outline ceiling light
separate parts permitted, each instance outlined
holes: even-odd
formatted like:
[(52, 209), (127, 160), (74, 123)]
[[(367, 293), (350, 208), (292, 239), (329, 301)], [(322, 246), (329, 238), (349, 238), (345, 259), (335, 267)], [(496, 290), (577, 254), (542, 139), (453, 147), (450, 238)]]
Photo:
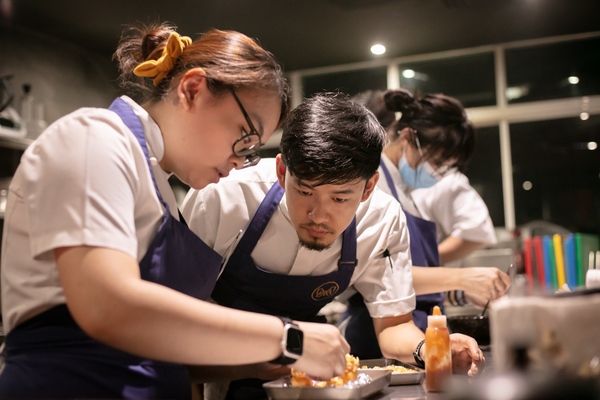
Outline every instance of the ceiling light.
[(568, 77), (568, 83), (575, 85), (573, 84), (578, 84), (579, 82), (579, 78), (576, 76), (572, 76)]
[(385, 46), (384, 46), (380, 44), (376, 44), (371, 47), (371, 52), (374, 54), (379, 55), (384, 54), (386, 50)]
[(597, 143), (593, 141), (589, 142), (588, 141), (587, 148), (590, 150), (596, 150), (597, 148)]
[(585, 112), (582, 112), (580, 115), (580, 119), (585, 121), (589, 119), (589, 113)]
[(415, 76), (416, 75), (414, 70), (410, 69), (406, 69), (402, 71), (402, 76), (406, 78), (414, 78)]
[(526, 85), (522, 86), (506, 87), (505, 94), (508, 101), (520, 98), (528, 95), (529, 93), (529, 87)]

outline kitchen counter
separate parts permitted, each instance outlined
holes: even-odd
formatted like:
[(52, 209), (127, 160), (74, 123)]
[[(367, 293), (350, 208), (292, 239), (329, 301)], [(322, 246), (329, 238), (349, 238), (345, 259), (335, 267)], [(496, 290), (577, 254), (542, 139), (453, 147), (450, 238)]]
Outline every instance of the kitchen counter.
[[(448, 397), (442, 392), (427, 392), (424, 381), (419, 385), (411, 385), (389, 386), (377, 394), (369, 398), (369, 400), (397, 400), (401, 399), (422, 400), (444, 400)], [(491, 350), (490, 346), (481, 346), (486, 362), (486, 367), (481, 376), (489, 374), (492, 368)], [(456, 379), (467, 379), (461, 376)]]

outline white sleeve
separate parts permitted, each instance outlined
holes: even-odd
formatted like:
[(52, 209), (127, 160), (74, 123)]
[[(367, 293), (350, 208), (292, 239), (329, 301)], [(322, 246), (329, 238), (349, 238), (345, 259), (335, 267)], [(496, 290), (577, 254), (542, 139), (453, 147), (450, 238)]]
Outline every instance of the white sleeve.
[(363, 273), (353, 285), (363, 296), (370, 315), (374, 318), (403, 315), (413, 311), (416, 305), (416, 299), (412, 281), (412, 266), (409, 243), (409, 235), (404, 214), (399, 204), (394, 200), (384, 219), (393, 221), (387, 230), (381, 233), (381, 239), (368, 265)]
[(433, 197), (435, 201), (425, 202), (429, 204), (430, 210), (425, 211), (437, 225), (442, 228), (445, 237), (450, 236), (469, 241), (488, 244), (496, 243), (494, 228), (486, 204), (474, 188), (469, 183), (465, 176), (456, 175), (445, 178), (434, 186), (435, 190), (426, 195)]
[(181, 211), (190, 229), (208, 245), (223, 257), (232, 250), (231, 245), (240, 238), (240, 230), (246, 229), (250, 216), (249, 211), (246, 205), (243, 187), (236, 182), (220, 182), (216, 184), (211, 184), (201, 190), (190, 189), (182, 205)]
[[(214, 189), (214, 185), (209, 185), (203, 190), (190, 189), (185, 198), (180, 208), (182, 214), (191, 231), (201, 238), (207, 245), (214, 249), (221, 207), (220, 197)], [(210, 204), (210, 210), (206, 208), (206, 203)]]
[(88, 112), (79, 112), (75, 117), (62, 119), (50, 127), (25, 153), (22, 160), (24, 173), (23, 192), (28, 209), (31, 238), (31, 252), (34, 257), (59, 247), (82, 245), (115, 248), (137, 258), (137, 243), (134, 213), (136, 192), (139, 182), (129, 141), (124, 137), (119, 117), (108, 111), (88, 109)]

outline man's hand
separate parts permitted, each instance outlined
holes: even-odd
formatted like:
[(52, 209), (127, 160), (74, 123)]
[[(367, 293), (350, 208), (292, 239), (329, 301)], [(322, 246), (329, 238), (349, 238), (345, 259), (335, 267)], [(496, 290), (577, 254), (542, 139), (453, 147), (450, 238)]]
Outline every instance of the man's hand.
[(476, 341), (472, 338), (462, 334), (456, 333), (450, 335), (450, 341), (452, 357), (453, 373), (458, 374), (463, 374), (467, 373), (470, 376), (474, 376), (480, 373), (485, 368), (485, 359), (482, 352), (479, 348)]

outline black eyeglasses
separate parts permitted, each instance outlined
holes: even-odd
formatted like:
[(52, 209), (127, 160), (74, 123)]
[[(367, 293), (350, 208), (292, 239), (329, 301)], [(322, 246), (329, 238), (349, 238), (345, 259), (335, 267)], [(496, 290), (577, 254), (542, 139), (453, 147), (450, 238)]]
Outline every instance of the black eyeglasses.
[(261, 145), (261, 137), (254, 127), (252, 122), (232, 87), (228, 87), (233, 96), (236, 101), (248, 124), (250, 129), (250, 133), (243, 130), (244, 133), (241, 138), (236, 140), (233, 145), (233, 153), (239, 157), (247, 157), (242, 168), (246, 168), (257, 164), (261, 158), (257, 153)]

